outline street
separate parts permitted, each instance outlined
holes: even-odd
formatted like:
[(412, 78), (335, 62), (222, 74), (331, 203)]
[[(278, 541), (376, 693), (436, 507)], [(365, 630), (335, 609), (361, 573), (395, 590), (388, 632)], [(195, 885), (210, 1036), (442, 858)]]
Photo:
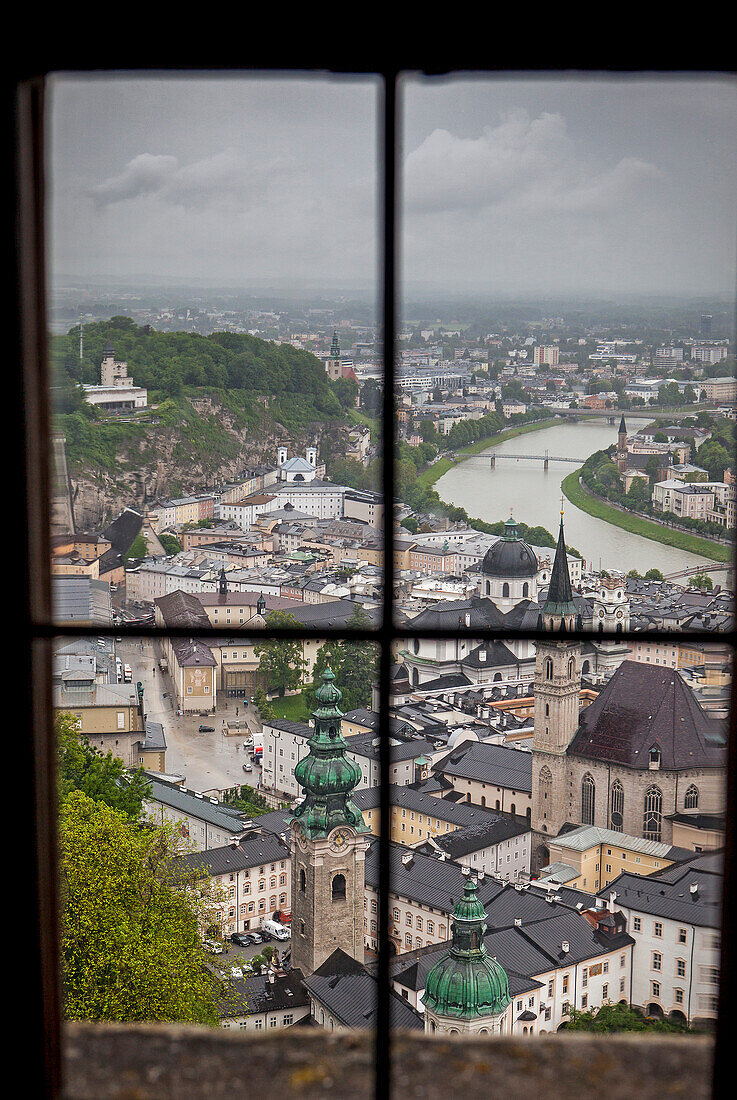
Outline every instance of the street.
[[(123, 663), (131, 665), (133, 687), (141, 680), (144, 691), (144, 708), (148, 719), (163, 724), (167, 747), (166, 756), (166, 771), (170, 774), (185, 776), (187, 785), (197, 791), (217, 791), (244, 784), (257, 788), (262, 768), (254, 762), (252, 772), (243, 772), (243, 764), (250, 761), (250, 753), (242, 747), (247, 737), (260, 735), (261, 725), (258, 713), (251, 704), (242, 699), (220, 699), (215, 713), (200, 717), (199, 713), (178, 716), (169, 675), (159, 669), (160, 646), (151, 638), (139, 641), (125, 640), (117, 643), (117, 651)], [(238, 731), (223, 736), (223, 722), (240, 725)], [(214, 732), (198, 732), (199, 724), (214, 727)]]

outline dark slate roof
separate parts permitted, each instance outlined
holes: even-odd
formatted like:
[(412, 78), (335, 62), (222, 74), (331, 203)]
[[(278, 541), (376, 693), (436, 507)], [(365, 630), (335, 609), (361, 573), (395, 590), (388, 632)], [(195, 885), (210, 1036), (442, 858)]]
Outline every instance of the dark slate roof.
[(209, 797), (199, 796), (191, 790), (175, 783), (160, 779), (152, 773), (146, 772), (146, 779), (152, 789), (151, 798), (155, 801), (181, 811), (215, 826), (228, 830), (235, 834), (244, 833), (250, 826), (250, 820), (244, 812), (217, 800), (211, 801)]
[[(479, 819), (475, 823), (461, 827), (452, 832), (433, 837), (434, 843), (449, 855), (454, 860), (475, 851), (498, 844), (515, 836), (522, 836), (530, 831), (530, 824), (522, 816), (492, 812), (489, 820)], [(455, 808), (460, 810), (466, 804), (458, 803)], [(431, 846), (429, 841), (423, 848), (428, 851)], [(441, 803), (446, 800), (438, 799)]]
[(644, 770), (648, 770), (650, 748), (657, 745), (661, 754), (661, 769), (672, 770), (726, 766), (726, 744), (723, 724), (706, 713), (676, 670), (627, 660), (617, 669), (594, 701), (581, 714), (579, 729), (568, 748), (569, 754), (602, 760)]
[[(442, 913), (450, 914), (458, 901), (462, 898), (467, 877), (460, 864), (430, 856), (392, 841), (390, 848), (390, 872), (392, 893), (425, 904)], [(366, 854), (365, 879), (367, 885), (379, 890), (379, 843), (375, 840), (370, 843)], [(478, 896), (484, 905), (499, 888), (499, 881), (486, 876), (478, 884)], [(409, 862), (404, 863), (402, 858), (409, 858)]]
[(131, 508), (127, 508), (102, 532), (111, 544), (112, 549), (125, 556), (136, 538), (142, 526), (142, 515)]
[[(530, 828), (527, 824), (524, 830), (519, 827), (524, 819), (465, 802), (456, 803), (419, 791), (412, 786), (392, 784), (389, 789), (390, 805), (435, 817), (455, 825), (462, 830), (479, 826), (484, 830), (497, 829), (500, 839), (506, 839)], [(362, 809), (373, 809), (380, 805), (380, 786), (363, 788), (355, 792), (353, 796), (355, 802)], [(456, 834), (443, 834), (443, 839), (447, 836)]]
[(254, 1015), (297, 1008), (309, 1007), (310, 1002), (303, 983), (303, 975), (301, 970), (293, 969), (283, 975), (275, 974), (273, 983), (269, 981), (268, 975), (253, 974), (242, 979), (233, 979), (232, 984), (235, 990), (233, 1002), (222, 1008), (220, 1014), (221, 1018), (229, 1018), (245, 1015)]
[(521, 539), (500, 538), (486, 553), (481, 565), (481, 570), (483, 574), (499, 577), (536, 577), (538, 569), (537, 555), (534, 550)]
[[(420, 737), (409, 740), (397, 742), (393, 741), (390, 746), (390, 761), (395, 762), (413, 759), (422, 755), (428, 756), (435, 751), (433, 743), (424, 738)], [(380, 753), (380, 746), (378, 742), (378, 736), (373, 730), (344, 737), (348, 751), (357, 755), (378, 760)]]
[(276, 809), (258, 816), (254, 820), (254, 826), (263, 832), (267, 832), (279, 836), (285, 834), (288, 836), (290, 832), (290, 823), (293, 816), (293, 811)]
[[(336, 949), (315, 972), (304, 980), (305, 987), (331, 1014), (345, 1026), (358, 1030), (375, 1029), (377, 1021), (378, 993), (378, 980), (360, 963), (353, 959), (340, 949)], [(390, 1006), (389, 1021), (391, 1029), (402, 1030), (424, 1030), (423, 1016), (393, 990), (390, 990)]]
[[(343, 599), (339, 599), (320, 604), (297, 603), (290, 611), (301, 625), (308, 626), (344, 626), (355, 611), (357, 606), (355, 602)], [(371, 620), (370, 626), (378, 627), (381, 613), (380, 608), (369, 608), (365, 611)]]
[(517, 666), (520, 662), (511, 650), (499, 640), (480, 644), (477, 648), (471, 651), (462, 661), (462, 666), (477, 668), (487, 668), (492, 666), (507, 665)]
[(440, 601), (438, 606), (426, 609), (411, 620), (413, 626), (424, 628), (435, 628), (452, 629), (458, 626), (459, 616), (464, 618), (465, 627), (465, 615), (468, 611), (470, 619), (469, 627), (503, 627), (506, 618), (490, 598), (472, 597), (462, 601)]
[(263, 722), (264, 726), (290, 733), (295, 736), (299, 736), (309, 740), (314, 731), (310, 726), (304, 723), (289, 720), (288, 719), (268, 719)]
[(186, 628), (203, 626), (209, 629), (211, 625), (209, 618), (197, 596), (178, 590), (153, 600), (155, 604), (159, 609), (166, 626)]
[(290, 849), (279, 837), (267, 832), (259, 833), (254, 830), (242, 838), (238, 844), (227, 845), (202, 852), (187, 853), (177, 858), (179, 863), (190, 869), (208, 869), (211, 875), (220, 875), (290, 858)]
[[(607, 898), (613, 891), (616, 895), (616, 905), (634, 911), (703, 927), (720, 928), (723, 881), (723, 852), (717, 852), (697, 853), (690, 860), (678, 863), (645, 877), (626, 872), (622, 873), (600, 893)], [(690, 889), (692, 885), (698, 886), (694, 894)]]
[(433, 772), (462, 777), (524, 792), (532, 792), (532, 754), (513, 747), (482, 742), (464, 742), (439, 761), (433, 767)]

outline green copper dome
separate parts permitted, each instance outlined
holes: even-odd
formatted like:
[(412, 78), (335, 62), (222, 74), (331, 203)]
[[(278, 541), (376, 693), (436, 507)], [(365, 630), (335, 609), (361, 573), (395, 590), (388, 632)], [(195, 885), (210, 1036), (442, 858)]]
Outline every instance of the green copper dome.
[(484, 908), (476, 895), (476, 881), (470, 878), (465, 885), (463, 897), (454, 908), (452, 927), (452, 947), (429, 972), (422, 1000), (426, 1007), (438, 1015), (460, 1019), (474, 1019), (502, 1014), (510, 1002), (507, 974), (499, 963), (487, 954), (484, 944), (484, 934), (486, 929)]
[(340, 723), (343, 713), (338, 706), (342, 694), (335, 684), (334, 674), (328, 666), (322, 674), (322, 683), (315, 694), (319, 706), (313, 713), (315, 724), (314, 732), (308, 743), (309, 753), (295, 767), (295, 778), (304, 791), (305, 799), (295, 811), (293, 820), (299, 822), (307, 835), (313, 837), (325, 837), (339, 825), (348, 824), (359, 832), (367, 831), (361, 812), (349, 796), (362, 777), (359, 765), (345, 755), (346, 743), (342, 736)]

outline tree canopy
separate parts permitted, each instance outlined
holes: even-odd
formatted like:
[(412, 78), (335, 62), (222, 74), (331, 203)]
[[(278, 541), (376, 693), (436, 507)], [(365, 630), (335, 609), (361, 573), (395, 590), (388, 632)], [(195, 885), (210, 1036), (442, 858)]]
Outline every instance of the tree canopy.
[(63, 712), (57, 715), (55, 727), (57, 741), (58, 763), (57, 779), (60, 800), (65, 799), (72, 791), (80, 791), (96, 801), (102, 802), (124, 814), (127, 819), (136, 820), (140, 815), (144, 798), (152, 790), (143, 769), (131, 771), (126, 769), (122, 760), (109, 752), (105, 755), (80, 736), (74, 716)]
[[(306, 666), (303, 656), (302, 643), (298, 640), (274, 638), (254, 646), (254, 653), (259, 659), (259, 670), (262, 674), (269, 689), (277, 691), (280, 697), (288, 690), (294, 690), (300, 686)], [(268, 614), (268, 627), (281, 626), (299, 626), (298, 621), (292, 613), (275, 611)]]
[(217, 1024), (217, 1002), (225, 992), (207, 965), (199, 930), (208, 910), (214, 912), (215, 897), (207, 878), (183, 872), (177, 862), (172, 833), (168, 828), (143, 828), (129, 821), (125, 814), (75, 789), (61, 802), (59, 827), (62, 912), (61, 945), (66, 1018), (102, 1021), (175, 1021)]

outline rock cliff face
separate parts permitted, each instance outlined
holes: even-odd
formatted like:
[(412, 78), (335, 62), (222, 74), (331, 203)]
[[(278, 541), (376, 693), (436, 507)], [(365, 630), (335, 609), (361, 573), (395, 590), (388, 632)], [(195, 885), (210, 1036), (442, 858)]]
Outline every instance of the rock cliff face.
[[(195, 424), (183, 422), (175, 426), (152, 423), (118, 449), (114, 471), (110, 471), (88, 460), (69, 461), (75, 529), (80, 530), (97, 527), (115, 517), (127, 506), (141, 510), (145, 504), (171, 497), (204, 491), (239, 479), (255, 466), (275, 463), (279, 444), (288, 445), (290, 453), (303, 453), (306, 446), (316, 444), (319, 449), (329, 435), (333, 454), (339, 438), (345, 446), (346, 429), (316, 422), (300, 432), (288, 431), (270, 418), (265, 406), (263, 421), (256, 427), (237, 426), (237, 417), (210, 397), (202, 397), (191, 401), (200, 418)], [(209, 435), (202, 432), (202, 423), (215, 429)]]

